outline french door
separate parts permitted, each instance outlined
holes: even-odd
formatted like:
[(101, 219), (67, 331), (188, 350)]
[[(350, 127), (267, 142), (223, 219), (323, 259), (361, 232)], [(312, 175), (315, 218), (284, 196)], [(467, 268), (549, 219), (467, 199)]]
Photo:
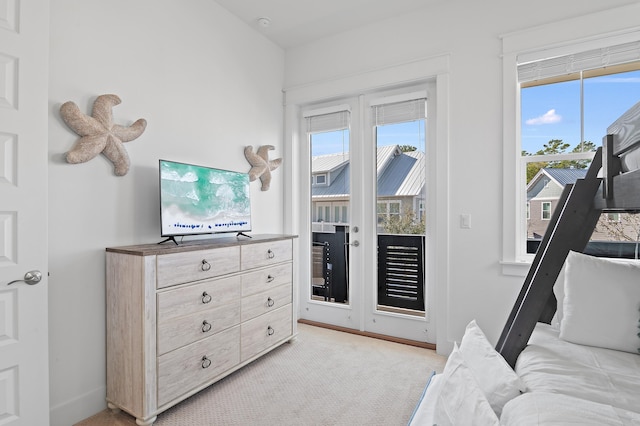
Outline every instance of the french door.
[(426, 160), (426, 117), (427, 91), (425, 87), (414, 87), (342, 99), (338, 102), (312, 106), (303, 110), (300, 179), (310, 183), (303, 191), (308, 221), (302, 221), (300, 243), (309, 262), (308, 274), (300, 279), (300, 318), (358, 330), (421, 341), (429, 341), (427, 304), (425, 228)]

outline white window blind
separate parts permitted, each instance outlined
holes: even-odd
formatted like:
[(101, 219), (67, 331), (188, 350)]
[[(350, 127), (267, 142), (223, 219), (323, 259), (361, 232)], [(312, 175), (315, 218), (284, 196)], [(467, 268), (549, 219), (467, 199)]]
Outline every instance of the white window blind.
[(426, 98), (422, 98), (404, 101), (384, 104), (372, 105), (373, 119), (375, 125), (381, 125), (419, 120), (426, 118)]
[(305, 112), (304, 114), (307, 124), (307, 133), (313, 133), (335, 131), (348, 129), (350, 122), (350, 112), (347, 105), (333, 108)]
[(573, 54), (540, 60), (523, 63), (518, 63), (517, 70), (519, 83), (523, 83), (570, 74), (574, 73), (632, 62), (640, 60), (640, 41), (635, 41), (607, 47), (595, 49)]

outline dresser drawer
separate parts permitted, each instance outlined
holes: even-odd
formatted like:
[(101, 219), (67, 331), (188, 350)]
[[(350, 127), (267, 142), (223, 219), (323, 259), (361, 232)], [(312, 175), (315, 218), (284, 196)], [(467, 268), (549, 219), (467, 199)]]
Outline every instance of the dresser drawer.
[(207, 280), (200, 283), (196, 283), (186, 286), (157, 293), (158, 307), (158, 323), (161, 324), (182, 316), (189, 315), (198, 312), (204, 312), (224, 305), (232, 301), (240, 299), (242, 285), (240, 276), (232, 276), (232, 277)]
[(184, 283), (205, 279), (239, 271), (240, 265), (240, 247), (234, 246), (206, 250), (157, 255), (157, 288), (163, 288), (174, 285)]
[(158, 407), (213, 379), (239, 363), (240, 359), (239, 348), (240, 330), (237, 326), (200, 341), (168, 353), (158, 358)]
[(292, 302), (292, 288), (290, 283), (289, 283), (272, 288), (266, 291), (242, 298), (242, 303), (241, 318), (243, 322), (258, 316), (275, 310)]
[(288, 261), (292, 259), (292, 240), (280, 240), (269, 242), (250, 244), (241, 246), (241, 270), (245, 270)]
[(221, 331), (236, 325), (240, 324), (241, 310), (240, 298), (222, 306), (193, 314), (169, 320), (163, 320), (158, 322), (157, 342), (158, 346), (158, 354), (163, 354), (180, 347), (213, 335)]
[(286, 263), (246, 273), (242, 275), (242, 295), (245, 296), (253, 294), (288, 283), (292, 282), (292, 263)]
[(241, 361), (244, 361), (254, 356), (267, 349), (281, 340), (292, 335), (292, 305), (290, 304), (276, 310), (241, 324)]

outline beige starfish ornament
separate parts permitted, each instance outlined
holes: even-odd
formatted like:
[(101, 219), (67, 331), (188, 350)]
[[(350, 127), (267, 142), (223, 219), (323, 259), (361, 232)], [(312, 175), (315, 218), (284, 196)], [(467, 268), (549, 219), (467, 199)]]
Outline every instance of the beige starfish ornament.
[(260, 178), (262, 184), (261, 189), (262, 191), (266, 191), (270, 188), (271, 175), (271, 171), (275, 170), (282, 162), (281, 158), (269, 160), (267, 151), (276, 149), (271, 145), (264, 145), (258, 148), (257, 153), (253, 153), (253, 146), (246, 146), (244, 152), (246, 158), (252, 167), (249, 172), (250, 182)]
[(86, 162), (102, 153), (115, 165), (115, 174), (122, 177), (128, 172), (130, 165), (129, 157), (123, 143), (134, 140), (144, 132), (147, 123), (145, 119), (139, 119), (129, 126), (124, 126), (113, 124), (112, 107), (121, 103), (121, 99), (115, 94), (106, 94), (100, 96), (95, 100), (91, 116), (82, 113), (76, 104), (70, 101), (64, 103), (60, 108), (61, 115), (66, 124), (81, 137), (73, 148), (66, 155), (67, 162), (74, 164)]

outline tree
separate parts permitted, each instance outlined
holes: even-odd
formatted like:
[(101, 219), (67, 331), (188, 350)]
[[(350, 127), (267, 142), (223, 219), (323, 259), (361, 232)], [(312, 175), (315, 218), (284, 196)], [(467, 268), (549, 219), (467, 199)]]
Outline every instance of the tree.
[(416, 151), (417, 149), (417, 147), (409, 145), (400, 145), (398, 146), (402, 153), (403, 152), (409, 152)]
[(628, 213), (611, 213), (611, 214), (603, 212), (600, 217), (596, 225), (595, 232), (603, 234), (611, 241), (618, 241), (637, 242), (640, 236), (640, 214)]
[[(563, 160), (559, 161), (547, 161), (531, 162), (527, 163), (527, 183), (543, 168), (567, 168), (584, 169), (590, 164), (590, 160)], [(543, 149), (539, 150), (533, 155), (524, 150), (522, 152), (522, 156), (539, 155), (546, 155), (561, 154), (566, 152), (570, 145), (558, 139), (551, 139), (548, 143), (543, 145)], [(583, 141), (575, 146), (570, 153), (592, 152), (596, 150), (595, 144), (589, 141)]]
[(407, 208), (402, 214), (396, 215), (384, 215), (381, 225), (385, 233), (396, 234), (412, 234), (425, 235), (426, 223), (425, 217), (418, 221), (415, 214), (411, 208)]

